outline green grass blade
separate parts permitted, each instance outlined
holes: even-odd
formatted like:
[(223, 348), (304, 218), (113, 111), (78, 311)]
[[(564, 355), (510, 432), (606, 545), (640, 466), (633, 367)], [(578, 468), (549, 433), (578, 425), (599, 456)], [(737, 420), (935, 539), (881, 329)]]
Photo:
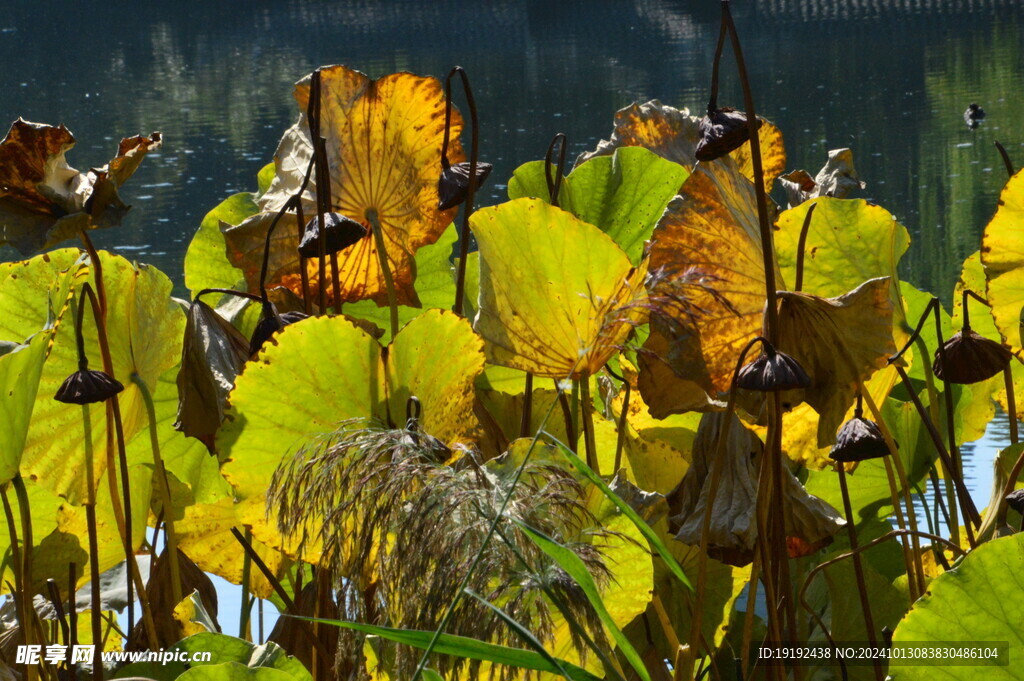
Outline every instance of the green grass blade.
[[(550, 662), (536, 652), (489, 643), (471, 638), (441, 633), (437, 638), (432, 650), (437, 653), (514, 667), (558, 674), (562, 673), (558, 666)], [(299, 618), (378, 636), (383, 639), (425, 650), (429, 647), (435, 632), (390, 628), (340, 620), (305, 618)], [(572, 681), (602, 681), (599, 677), (577, 666), (562, 660), (557, 660)]]
[(513, 522), (546, 554), (558, 564), (582, 589), (604, 625), (609, 631), (624, 656), (642, 681), (652, 681), (639, 654), (616, 624), (605, 606), (595, 582), (583, 561), (572, 551), (543, 533), (514, 518), (508, 518)]
[(564, 445), (556, 440), (557, 445), (562, 453), (576, 469), (580, 473), (599, 488), (622, 512), (630, 520), (653, 547), (665, 563), (671, 573), (683, 584), (692, 591), (694, 590), (691, 582), (676, 559), (671, 554), (658, 535), (636, 512), (633, 508), (618, 496), (599, 475), (592, 470), (584, 461)]
[(571, 678), (560, 662), (549, 653), (538, 639), (526, 628), (506, 613), (470, 589), (464, 589), (464, 593), (475, 599), (493, 612), (508, 625), (511, 630), (525, 643), (551, 664), (557, 668), (562, 676), (567, 679)]

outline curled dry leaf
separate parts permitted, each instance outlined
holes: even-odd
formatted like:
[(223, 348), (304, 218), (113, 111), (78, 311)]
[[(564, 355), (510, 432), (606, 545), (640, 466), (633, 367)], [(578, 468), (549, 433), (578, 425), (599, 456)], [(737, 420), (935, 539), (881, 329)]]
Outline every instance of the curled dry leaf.
[(847, 147), (828, 151), (828, 161), (813, 179), (805, 170), (792, 171), (779, 177), (780, 184), (785, 189), (788, 199), (789, 207), (794, 207), (810, 199), (826, 196), (842, 199), (847, 197), (853, 190), (864, 189), (866, 185), (859, 177), (854, 166), (852, 150)]
[[(594, 156), (611, 155), (617, 148), (633, 146), (644, 147), (669, 160), (680, 164), (693, 171), (697, 161), (696, 148), (701, 138), (700, 117), (692, 116), (687, 108), (678, 109), (653, 100), (641, 104), (633, 104), (617, 112), (615, 116), (615, 124), (611, 137), (600, 142), (594, 151), (581, 154), (576, 161), (576, 167)], [(774, 124), (759, 118), (761, 124), (758, 132), (766, 191), (770, 191), (774, 180), (785, 168), (786, 159), (781, 131)], [(745, 143), (729, 153), (728, 157), (734, 162), (742, 175), (752, 182), (754, 177), (749, 144)]]
[[(365, 235), (338, 253), (340, 293), (344, 303), (370, 298), (384, 305), (387, 295), (374, 240), (370, 235), (372, 215), (379, 220), (400, 304), (419, 305), (413, 284), (416, 274), (413, 257), (419, 248), (437, 241), (454, 217), (454, 209), (438, 210), (437, 184), (444, 127), (444, 101), (442, 85), (437, 79), (399, 72), (375, 80), (341, 65), (320, 69), (322, 93), (321, 134), (325, 137), (331, 187), (318, 189), (312, 177), (302, 197), (304, 217), (315, 215), (315, 191), (329, 191), (330, 209), (363, 225)], [(260, 211), (236, 226), (222, 224), (229, 261), (243, 271), (249, 292), (257, 293), (267, 231), (277, 213), (300, 188), (313, 153), (306, 114), (311, 82), (309, 75), (296, 85), (295, 94), (301, 113), (298, 122), (286, 131), (275, 154), (275, 177), (268, 190), (257, 201)], [(283, 217), (271, 239), (267, 284), (281, 284), (301, 294), (300, 230), (293, 213)], [(453, 109), (449, 157), (454, 164), (464, 159), (458, 137), (463, 121)], [(312, 292), (319, 291), (317, 259), (305, 262)]]
[[(691, 545), (699, 545), (710, 486), (711, 468), (717, 458), (723, 467), (715, 499), (709, 532), (709, 556), (731, 565), (742, 566), (751, 562), (757, 535), (756, 516), (758, 471), (762, 461), (763, 442), (734, 415), (723, 413), (708, 413), (702, 418), (693, 447), (693, 462), (678, 491), (671, 496), (679, 505), (678, 511), (670, 520), (678, 540)], [(808, 493), (787, 468), (783, 468), (783, 504), (787, 542), (792, 557), (808, 554), (831, 542), (831, 538), (845, 526), (845, 521), (831, 506)]]
[(64, 155), (77, 143), (74, 136), (64, 127), (29, 122), (19, 118), (12, 125), (0, 148), (0, 244), (9, 243), (25, 255), (50, 247), (85, 230), (116, 225), (129, 207), (120, 198), (117, 190), (135, 171), (146, 154), (162, 145), (161, 133), (155, 132), (149, 138), (138, 136), (121, 140), (116, 157), (106, 165), (81, 172), (68, 165)]
[[(183, 631), (181, 624), (174, 616), (174, 611), (178, 603), (174, 599), (173, 579), (168, 552), (166, 548), (157, 559), (151, 571), (146, 590), (155, 627), (155, 635), (160, 646), (169, 648), (182, 639), (187, 632)], [(179, 549), (177, 556), (181, 597), (186, 597), (194, 591), (198, 593), (205, 611), (215, 622), (218, 611), (217, 592), (209, 576)], [(144, 623), (140, 621), (130, 633), (128, 644), (129, 649), (142, 650), (147, 648)]]
[(177, 377), (179, 404), (175, 428), (187, 436), (199, 439), (212, 450), (214, 436), (223, 420), (228, 396), (249, 355), (249, 341), (214, 310), (201, 300), (195, 300), (189, 309), (182, 347), (181, 362)]

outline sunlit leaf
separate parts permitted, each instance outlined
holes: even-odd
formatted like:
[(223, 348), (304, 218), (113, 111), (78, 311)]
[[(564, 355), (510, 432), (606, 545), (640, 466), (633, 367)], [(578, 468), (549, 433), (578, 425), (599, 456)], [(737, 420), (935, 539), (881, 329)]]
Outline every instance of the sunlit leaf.
[(1018, 171), (1007, 183), (1000, 194), (999, 205), (995, 215), (985, 228), (981, 248), (981, 261), (984, 266), (987, 280), (987, 298), (992, 305), (992, 314), (1003, 339), (1018, 355), (1022, 353), (1021, 313), (1024, 306), (1024, 241), (1019, 237), (1024, 229), (1024, 171)]
[(473, 382), (484, 366), (481, 342), (465, 320), (449, 312), (433, 310), (419, 316), (404, 327), (385, 352), (379, 342), (343, 318), (311, 318), (286, 327), (239, 376), (230, 397), (231, 408), (218, 436), (218, 450), (229, 458), (222, 469), (240, 498), (263, 494), (278, 463), (318, 436), (332, 432), (348, 419), (366, 419), (396, 426), (405, 426), (407, 397), (418, 396), (422, 406), (421, 425), (425, 431), (449, 443), (468, 439), (476, 426), (472, 416)]
[[(455, 210), (437, 211), (437, 188), (444, 123), (444, 98), (440, 81), (407, 73), (392, 74), (376, 80), (340, 65), (320, 69), (322, 87), (321, 134), (325, 137), (331, 183), (329, 190), (332, 209), (370, 228), (372, 215), (379, 219), (400, 303), (416, 305), (413, 258), (419, 248), (437, 241), (452, 220)], [(305, 114), (310, 94), (310, 77), (298, 82), (294, 93), (301, 113), (299, 123), (287, 130), (275, 155), (276, 178), (267, 191), (257, 201), (262, 212), (224, 231), (230, 262), (244, 271), (249, 291), (256, 291), (263, 254), (263, 245), (272, 217), (297, 190), (306, 171), (312, 148)], [(370, 298), (385, 304), (387, 297), (373, 237), (368, 236), (338, 254), (341, 298), (347, 302)], [(272, 284), (282, 284), (301, 294), (298, 227), (293, 215), (280, 221), (272, 239), (268, 280)], [(453, 110), (449, 158), (453, 164), (464, 160), (458, 141), (462, 118)], [(312, 200), (315, 183), (311, 180), (303, 199), (304, 213), (307, 220), (316, 213)], [(319, 290), (317, 262), (314, 258), (306, 263), (312, 289)]]
[(633, 326), (646, 316), (643, 309), (645, 265), (633, 268), (624, 252), (604, 233), (563, 210), (536, 199), (523, 198), (475, 212), (470, 221), (481, 252), (481, 299), (475, 329), (485, 338), (488, 358), (495, 363), (532, 372), (538, 377), (575, 378), (596, 373), (618, 349)]
[(225, 251), (225, 241), (221, 225), (236, 225), (258, 212), (259, 208), (252, 193), (242, 192), (230, 196), (205, 215), (201, 224), (190, 242), (185, 256), (184, 267), (185, 284), (194, 295), (206, 288), (243, 288), (244, 278), (243, 272), (228, 261)]
[(944, 658), (928, 661), (915, 659), (916, 665), (894, 663), (889, 670), (892, 678), (898, 681), (913, 679), (934, 679), (940, 666), (943, 677), (953, 679), (976, 679), (981, 674), (987, 679), (1024, 679), (1024, 668), (1012, 662), (1024, 653), (1024, 633), (1019, 626), (1021, 594), (1024, 589), (1024, 533), (985, 542), (969, 554), (957, 568), (938, 577), (930, 584), (928, 592), (917, 602), (896, 628), (893, 637), (894, 648), (927, 644), (955, 647), (959, 645), (993, 647), (1002, 641), (1009, 644), (1009, 665), (977, 667), (943, 664)]
[[(666, 160), (641, 147), (617, 148), (612, 156), (597, 156), (578, 166), (564, 178), (558, 193), (559, 206), (582, 220), (598, 227), (610, 236), (626, 253), (634, 265), (640, 264), (645, 244), (671, 198), (676, 195), (689, 174), (686, 168)], [(528, 197), (550, 201), (545, 174), (545, 161), (535, 161), (519, 167), (509, 181), (509, 199)]]
[(77, 143), (74, 137), (63, 125), (57, 127), (29, 122), (19, 118), (12, 125), (0, 148), (0, 244), (9, 243), (26, 255), (47, 248), (89, 229), (116, 225), (129, 208), (118, 196), (118, 187), (132, 175), (144, 156), (161, 145), (161, 133), (154, 133), (150, 138), (136, 137), (121, 140), (117, 154), (108, 164), (82, 173), (68, 165), (64, 155)]
[[(126, 386), (119, 396), (124, 433), (127, 440), (149, 423), (139, 391), (129, 378), (137, 372), (148, 385), (155, 385), (162, 373), (177, 364), (184, 317), (181, 307), (170, 298), (172, 285), (169, 279), (154, 267), (134, 264), (123, 258), (102, 252), (100, 256), (108, 302), (107, 329), (115, 377)], [(50, 399), (64, 380), (78, 368), (74, 324), (61, 324), (49, 359), (44, 366), (21, 465), (22, 474), (37, 480), (75, 504), (85, 498), (84, 439), (82, 408)], [(46, 319), (49, 282), (61, 272), (76, 266), (80, 254), (74, 249), (63, 249), (30, 260), (21, 277), (7, 279), (0, 284), (0, 305), (18, 304), (23, 311), (0, 322), (4, 328), (0, 336), (25, 337), (41, 328)], [(106, 406), (102, 403), (89, 406), (97, 475), (103, 470), (106, 450)], [(84, 316), (85, 351), (91, 368), (103, 367), (91, 310)], [(76, 287), (80, 287), (86, 275), (91, 279), (93, 274), (87, 263), (77, 271)]]
[[(727, 390), (742, 346), (760, 333), (765, 299), (764, 269), (756, 202), (752, 183), (737, 172), (734, 164), (727, 159), (700, 165), (684, 186), (682, 195), (671, 202), (654, 233), (651, 251), (651, 269), (679, 270), (692, 268), (706, 279), (717, 295), (695, 291), (693, 304), (702, 311), (698, 323), (685, 319), (677, 320), (692, 337), (685, 341), (692, 348), (699, 348), (699, 354), (690, 349), (692, 360), (674, 369), (680, 377), (696, 383), (713, 395)], [(776, 276), (777, 288), (784, 288), (781, 276)]]
[(909, 247), (910, 237), (905, 227), (888, 211), (861, 199), (847, 200), (823, 197), (784, 211), (778, 217), (774, 239), (779, 266), (787, 283), (795, 282), (796, 264), (799, 238), (806, 215), (811, 206), (815, 206), (806, 239), (802, 291), (824, 297), (839, 296), (855, 288), (868, 279), (890, 277), (892, 284), (890, 291), (897, 323), (904, 322), (898, 274), (899, 261)]

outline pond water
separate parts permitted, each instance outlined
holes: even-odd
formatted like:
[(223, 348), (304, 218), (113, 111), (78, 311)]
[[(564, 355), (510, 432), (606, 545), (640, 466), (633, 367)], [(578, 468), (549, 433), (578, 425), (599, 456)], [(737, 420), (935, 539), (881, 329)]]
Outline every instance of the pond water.
[[(705, 105), (718, 19), (717, 2), (684, 0), (471, 2), (467, 0), (230, 2), (108, 0), (102, 3), (41, 0), (32, 3), (6, 2), (0, 24), (0, 125), (18, 118), (68, 126), (80, 141), (68, 158), (79, 169), (107, 162), (121, 136), (163, 130), (164, 150), (149, 157), (122, 193), (134, 207), (121, 228), (95, 235), (100, 245), (163, 268), (183, 295), (182, 261), (188, 242), (206, 212), (231, 193), (255, 189), (255, 173), (270, 160), (282, 131), (298, 117), (291, 84), (320, 64), (344, 63), (376, 77), (399, 69), (442, 76), (456, 63), (468, 69), (480, 108), (482, 157), (496, 166), (480, 202), (489, 205), (504, 200), (504, 183), (517, 165), (541, 157), (555, 132), (567, 133), (572, 157), (609, 135), (617, 108), (654, 98), (699, 112)], [(1006, 175), (992, 142), (1000, 139), (1018, 165), (1024, 165), (1024, 42), (1024, 7), (1015, 0), (765, 0), (733, 3), (761, 114), (777, 123), (785, 134), (789, 168), (817, 171), (831, 148), (851, 147), (867, 190), (859, 194), (889, 209), (910, 231), (915, 241), (903, 262), (903, 277), (949, 301), (963, 259), (978, 248), (982, 228), (994, 211)], [(965, 448), (966, 471), (979, 505), (987, 503), (991, 455), (1000, 438), (997, 425), (983, 441)], [(967, 129), (961, 114), (970, 102), (979, 102), (989, 116), (977, 130)], [(741, 104), (740, 92), (730, 63), (724, 68), (723, 103)], [(0, 260), (18, 257), (11, 249), (0, 249)]]

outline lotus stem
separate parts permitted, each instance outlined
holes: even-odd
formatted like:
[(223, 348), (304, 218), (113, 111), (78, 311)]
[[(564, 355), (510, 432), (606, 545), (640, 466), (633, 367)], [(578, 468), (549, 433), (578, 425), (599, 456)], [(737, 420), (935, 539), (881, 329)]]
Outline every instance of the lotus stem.
[(755, 552), (751, 567), (750, 577), (749, 575), (747, 598), (746, 602), (747, 606), (744, 616), (744, 621), (741, 648), (741, 679), (749, 679), (749, 674), (750, 650), (752, 641), (756, 601), (761, 559), (759, 554)]
[[(90, 410), (87, 404), (82, 406), (84, 444), (86, 463), (87, 493), (85, 506), (89, 551), (89, 564), (91, 595), (91, 632), (93, 641), (102, 641), (101, 618), (102, 610), (100, 580), (98, 530), (96, 514), (96, 483), (94, 471), (94, 456)], [(102, 666), (94, 663), (92, 673), (93, 681), (102, 681)]]
[(201, 297), (210, 293), (218, 293), (245, 298), (254, 302), (262, 302), (263, 298), (260, 296), (246, 292), (232, 289), (216, 288), (207, 288), (201, 290), (194, 296), (193, 300), (199, 300)]
[(1008, 364), (1003, 370), (1004, 380), (1004, 384), (1007, 395), (1007, 411), (1009, 426), (1009, 432), (1011, 444), (1018, 444), (1019, 440), (1017, 413), (1015, 401), (1015, 388), (1012, 375), (1011, 365)]
[(794, 291), (802, 291), (803, 282), (806, 241), (813, 214), (817, 206), (817, 202), (812, 202), (808, 209), (803, 222), (799, 237), (796, 255), (796, 267)]
[[(148, 598), (135, 557), (132, 536), (132, 526), (130, 480), (123, 427), (118, 396), (115, 395), (106, 402), (107, 426), (107, 473), (114, 513), (122, 532), (128, 573), (129, 622), (133, 624), (134, 616), (133, 601), (137, 595), (142, 610), (144, 627), (151, 650), (159, 649), (156, 633)], [(97, 339), (105, 372), (111, 377), (116, 379), (106, 331), (105, 319), (102, 315), (97, 297), (87, 282), (82, 288), (81, 297), (89, 299), (97, 329)], [(121, 481), (121, 492), (124, 504), (123, 510), (117, 492), (117, 473), (119, 467)], [(118, 469), (114, 465), (112, 439), (116, 441), (118, 462)], [(82, 309), (80, 307), (77, 332), (81, 334)]]
[[(239, 638), (247, 641), (251, 641), (251, 629), (250, 624), (251, 604), (249, 586), (250, 582), (251, 562), (251, 556), (246, 552), (243, 557), (241, 584), (241, 599), (239, 629)], [(251, 530), (246, 527), (245, 534), (245, 539), (251, 542)]]
[[(70, 630), (65, 610), (64, 609), (59, 587), (53, 578), (47, 580), (47, 586), (49, 593), (51, 603), (57, 616), (58, 623), (66, 646), (70, 646)], [(73, 597), (69, 599), (69, 603), (74, 607), (74, 600)]]
[[(551, 205), (558, 207), (559, 203), (560, 190), (564, 178), (564, 174), (567, 145), (567, 136), (563, 133), (557, 133), (550, 143), (545, 156), (544, 171)], [(559, 151), (554, 178), (550, 175), (555, 146), (558, 145)]]
[(340, 315), (342, 312), (342, 301), (340, 279), (338, 257), (337, 252), (330, 253), (330, 258), (332, 281), (333, 301), (335, 314)]
[(723, 52), (725, 40), (728, 29), (723, 10), (723, 15), (720, 21), (720, 30), (717, 40), (715, 53), (712, 68), (712, 74), (709, 101), (707, 112), (710, 116), (717, 108), (717, 101), (719, 86), (719, 81), (720, 63)]
[[(756, 344), (765, 342), (764, 337), (758, 336), (747, 343), (742, 349), (737, 359), (730, 385), (730, 390), (725, 412), (725, 423), (716, 434), (707, 496), (701, 530), (698, 560), (698, 570), (694, 593), (695, 598), (688, 641), (695, 653), (699, 653), (703, 637), (701, 628), (702, 622), (704, 597), (706, 589), (709, 535), (713, 509), (724, 465), (722, 449), (723, 433), (728, 427), (735, 413), (736, 403), (736, 384), (739, 373), (745, 362), (747, 354)], [(692, 669), (682, 669), (684, 679), (692, 676)], [(761, 466), (765, 467), (765, 462), (762, 458)], [(714, 651), (708, 649), (709, 655)]]
[[(34, 629), (29, 622), (25, 605), (25, 596), (32, 591), (25, 584), (24, 565), (17, 531), (17, 527), (7, 492), (7, 485), (5, 484), (0, 487), (0, 494), (7, 524), (13, 565), (14, 581), (14, 592), (12, 596), (18, 623), (23, 633), (25, 645), (31, 645), (34, 641)], [(27, 664), (24, 672), (27, 677), (33, 678), (38, 671), (31, 671)], [(26, 545), (26, 552), (31, 550), (31, 546)], [(34, 666), (30, 669), (35, 670)]]
[[(307, 268), (307, 258), (300, 253), (299, 257), (301, 286), (303, 302), (303, 307), (304, 313), (308, 316), (312, 314), (312, 302), (310, 298), (309, 278)], [(296, 210), (298, 239), (301, 241), (306, 223), (302, 204), (301, 197), (296, 206)], [(307, 171), (306, 178), (307, 182), (312, 164), (311, 159), (310, 167)], [(303, 189), (306, 183), (304, 180)]]
[(976, 525), (980, 524), (980, 517), (971, 497), (963, 482), (962, 478), (956, 475), (940, 433), (928, 415), (919, 398), (914, 390), (910, 380), (902, 366), (894, 365), (930, 436), (942, 461), (950, 473), (957, 495), (961, 510), (968, 521)]
[[(78, 640), (77, 629), (77, 607), (75, 595), (76, 594), (77, 572), (77, 564), (73, 562), (68, 565), (69, 569), (68, 573), (68, 583), (69, 605), (76, 604), (72, 607), (69, 607), (68, 619), (69, 623), (69, 634), (68, 645), (72, 647), (77, 644)], [(75, 670), (73, 662), (73, 658), (68, 658), (68, 669), (74, 674)]]
[[(260, 571), (274, 589), (285, 607), (284, 614), (299, 614), (295, 603), (276, 576), (257, 553), (248, 539), (237, 529), (233, 527), (229, 530), (242, 547), (245, 554)], [(308, 621), (297, 617), (294, 621), (298, 624), (300, 630), (308, 639), (317, 656), (324, 665), (330, 665), (330, 657), (320, 641), (311, 632)], [(301, 592), (301, 583), (292, 591), (297, 594)]]
[(628, 426), (628, 420), (627, 420), (631, 394), (631, 384), (621, 376), (614, 372), (610, 367), (606, 366), (605, 369), (610, 375), (620, 381), (624, 386), (625, 391), (622, 405), (617, 424), (617, 436), (613, 470), (612, 475), (617, 474), (621, 467), (622, 454), (624, 449), (626, 430)]
[(533, 373), (527, 372), (525, 377), (524, 390), (524, 401), (519, 433), (519, 438), (528, 437), (530, 430), (530, 426), (532, 418), (532, 403), (533, 381)]
[[(867, 402), (873, 419), (879, 427), (885, 441), (889, 454), (883, 458), (894, 513), (899, 529), (907, 529), (908, 523), (904, 516), (900, 501), (900, 490), (904, 492), (903, 499), (907, 507), (907, 517), (911, 519), (910, 529), (917, 531), (916, 516), (911, 516), (914, 512), (912, 500), (909, 495), (907, 480), (897, 446), (877, 405), (863, 384), (858, 380), (858, 394), (854, 417), (863, 417), (862, 403)], [(920, 596), (924, 583), (923, 567), (920, 561), (919, 547), (916, 536), (910, 534), (910, 541), (905, 534), (901, 541), (908, 580), (908, 591), (911, 604)], [(894, 474), (894, 464), (899, 473), (899, 485)], [(921, 590), (917, 589), (919, 584), (923, 585)]]
[(445, 84), (446, 105), (444, 135), (442, 149), (442, 167), (446, 170), (451, 166), (446, 153), (449, 143), (452, 102), (451, 91), (451, 79), (456, 73), (460, 76), (470, 115), (471, 127), (470, 165), (466, 201), (461, 211), (462, 227), (459, 237), (459, 260), (456, 277), (456, 291), (453, 312), (464, 317), (463, 303), (464, 299), (467, 259), (469, 252), (470, 230), (469, 219), (473, 211), (476, 190), (479, 144), (479, 125), (477, 108), (468, 76), (462, 66), (455, 66), (446, 77)]
[[(943, 401), (946, 416), (949, 457), (952, 465), (952, 474), (962, 480), (963, 475), (962, 466), (959, 454), (959, 450), (956, 440), (952, 386), (948, 378), (943, 378)], [(941, 307), (937, 304), (932, 307), (935, 322), (937, 345), (937, 352), (940, 362), (945, 363), (945, 352), (941, 324)], [(965, 514), (965, 528), (969, 544), (973, 548), (976, 544), (972, 523), (974, 519)], [(976, 524), (980, 525), (980, 517)]]
[(380, 267), (387, 291), (390, 313), (391, 336), (393, 340), (397, 335), (399, 327), (397, 296), (391, 271), (388, 261), (381, 223), (375, 210), (371, 209), (366, 211), (366, 218), (370, 222), (375, 242)]
[(180, 570), (178, 556), (177, 539), (172, 516), (172, 505), (170, 488), (165, 465), (161, 455), (154, 401), (148, 387), (139, 374), (133, 372), (131, 380), (138, 387), (146, 408), (149, 426), (151, 448), (161, 501), (166, 549), (165, 553), (169, 561), (172, 584), (171, 589), (173, 602), (176, 604), (182, 601)]
[[(877, 637), (875, 633), (874, 621), (869, 603), (861, 558), (859, 553), (853, 553), (852, 557), (855, 576), (857, 583), (859, 596), (868, 639), (873, 647), (877, 646)], [(838, 473), (845, 514), (847, 518), (848, 540), (853, 551), (858, 548), (857, 534), (844, 465), (840, 463), (836, 466)], [(877, 681), (883, 681), (882, 669), (877, 657), (872, 660)]]
[(593, 417), (593, 403), (590, 391), (590, 376), (585, 374), (579, 382), (580, 396), (580, 404), (582, 416), (582, 425), (585, 447), (587, 465), (599, 475), (601, 475), (597, 456)]
[(555, 389), (558, 403), (561, 407), (566, 430), (566, 435), (567, 443), (573, 453), (577, 453), (577, 439), (571, 407), (565, 393), (560, 386), (558, 380), (554, 379)]
[(994, 141), (994, 145), (1000, 154), (1009, 177), (1014, 176), (1014, 167), (1004, 146), (998, 141)]

